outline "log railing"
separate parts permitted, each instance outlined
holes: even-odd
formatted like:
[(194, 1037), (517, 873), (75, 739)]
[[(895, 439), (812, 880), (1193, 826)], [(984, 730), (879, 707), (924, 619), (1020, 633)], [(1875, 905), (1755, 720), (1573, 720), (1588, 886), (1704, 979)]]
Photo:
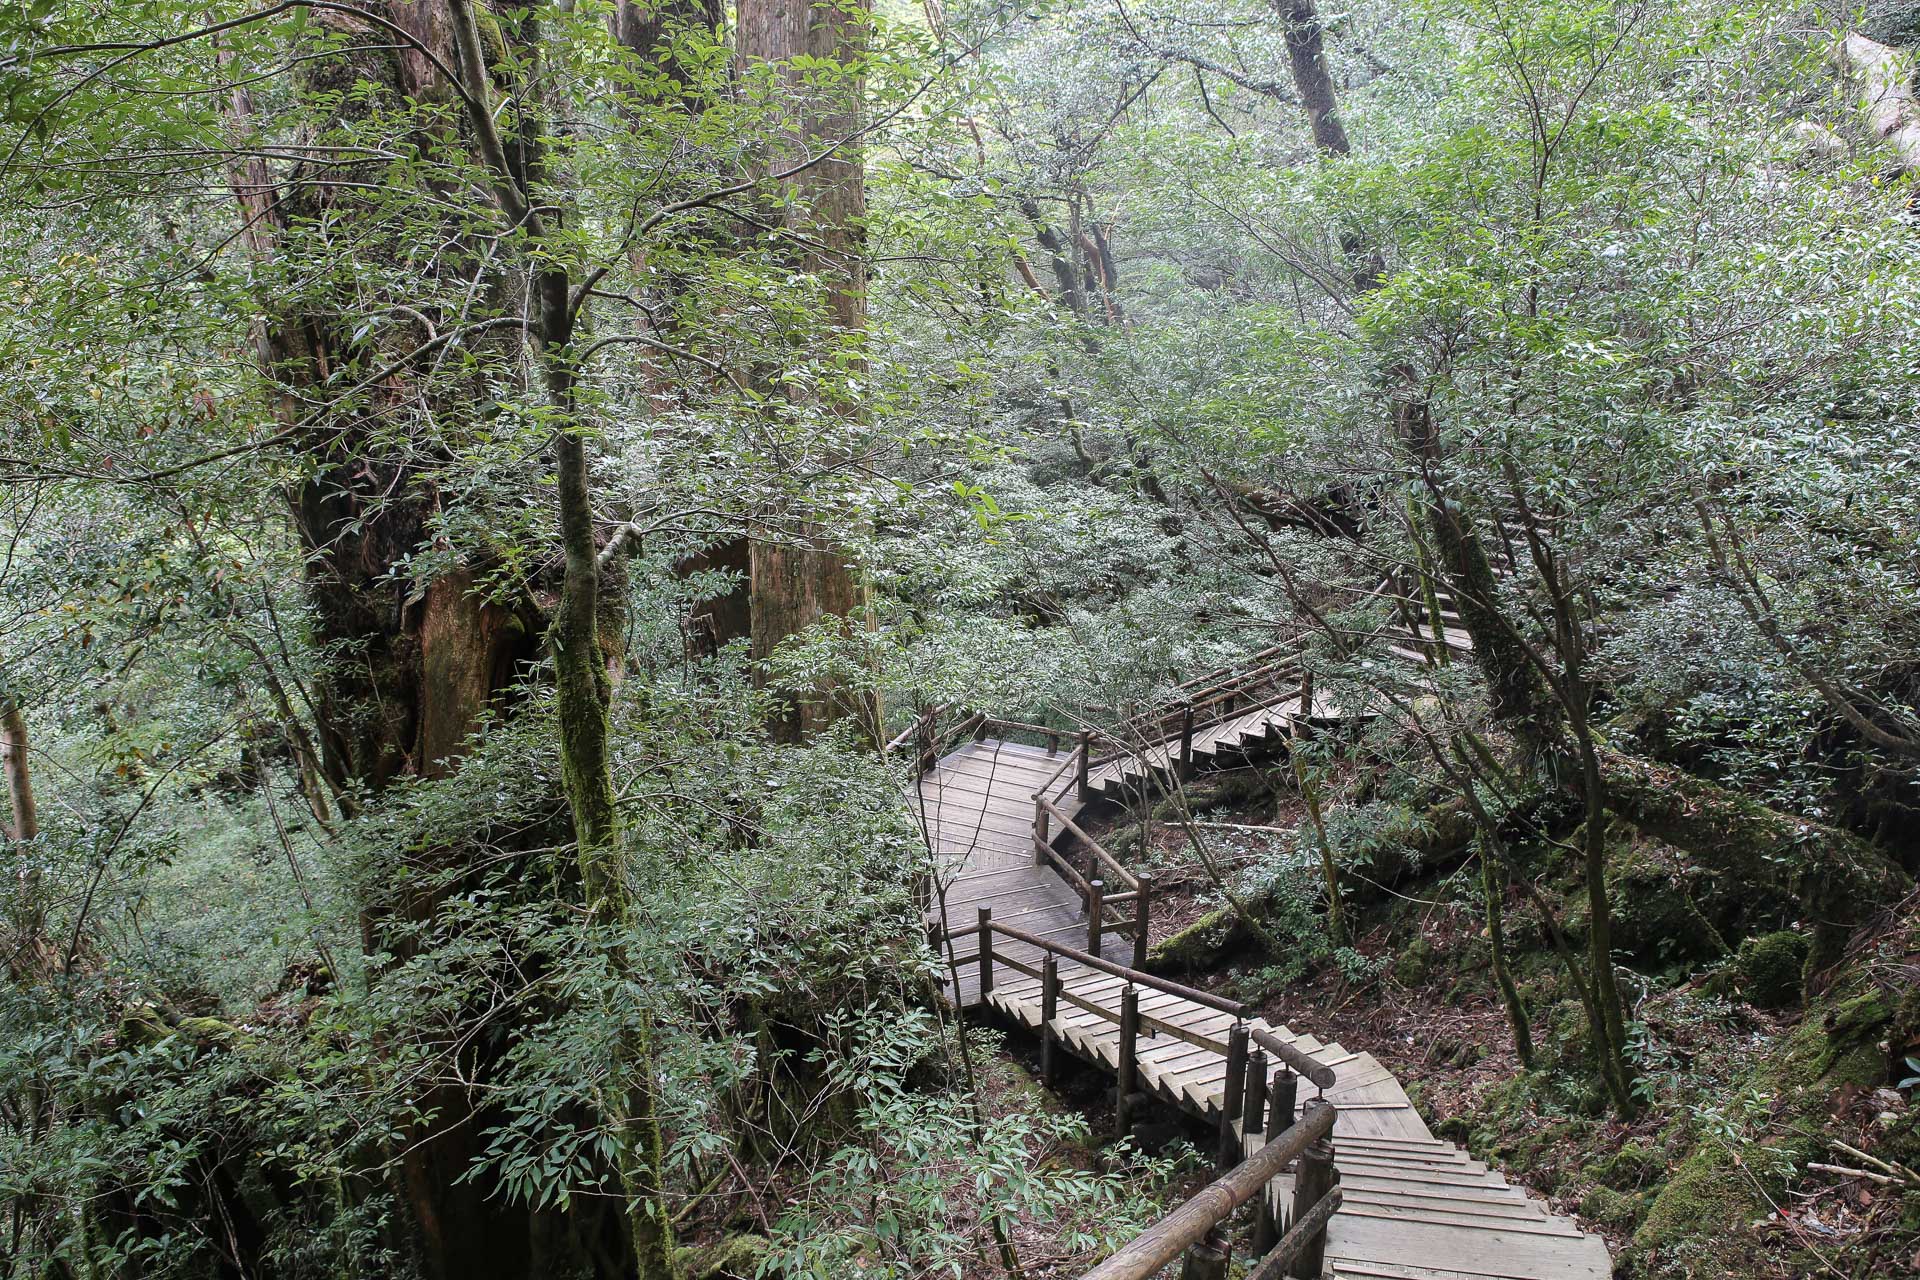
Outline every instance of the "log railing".
[[(1047, 982), (1043, 969), (994, 949), (991, 938), (998, 936), (1030, 945), (1055, 958), (1068, 960), (1125, 980), (1133, 986), (1172, 994), (1243, 1020), (1248, 1012), (1247, 1005), (1109, 960), (1100, 953), (1073, 948), (1025, 929), (992, 920), (990, 908), (980, 908), (977, 924), (962, 929), (944, 931), (943, 938), (951, 942), (977, 936), (980, 940), (978, 954), (971, 958), (977, 966), (982, 993), (991, 993), (997, 970), (1008, 969)], [(1140, 1025), (1153, 1034), (1166, 1034), (1201, 1047), (1227, 1051), (1229, 1042), (1143, 1014)], [(1108, 1021), (1118, 1022), (1120, 1016), (1061, 988), (1058, 997)]]
[[(1224, 1054), (1223, 1090), (1219, 1110), (1221, 1176), (1089, 1272), (1083, 1280), (1146, 1280), (1185, 1254), (1185, 1276), (1225, 1279), (1227, 1259), (1223, 1225), (1243, 1205), (1254, 1202), (1251, 1242), (1257, 1261), (1248, 1280), (1319, 1277), (1323, 1268), (1327, 1223), (1342, 1201), (1331, 1138), (1337, 1108), (1321, 1097), (1297, 1107), (1300, 1078), (1324, 1089), (1333, 1082), (1333, 1072), (1261, 1027), (1248, 1027), (1246, 1005), (1066, 946), (1023, 929), (993, 921), (990, 908), (980, 908), (976, 925), (945, 934), (946, 942), (977, 937), (976, 963), (982, 1000), (992, 993), (999, 970), (1010, 970), (1040, 981), (1041, 1076), (1048, 1085), (1056, 1082), (1062, 1042), (1054, 1025), (1064, 1003), (1116, 1025), (1114, 1108), (1116, 1137), (1128, 1133), (1135, 1108), (1144, 1101), (1137, 1069), (1140, 1036), (1166, 1035)], [(1234, 1017), (1224, 1040), (1166, 1021), (1140, 1008), (1141, 989), (1170, 993)], [(1060, 977), (1061, 960), (1125, 979), (1117, 1008), (1074, 992)], [(1033, 946), (1042, 953), (1038, 966), (995, 947), (996, 937)], [(1292, 1201), (1284, 1211), (1271, 1184), (1291, 1165), (1295, 1174)], [(1247, 1156), (1246, 1144), (1263, 1136), (1265, 1142)], [(1267, 1052), (1279, 1059), (1270, 1075)]]
[[(989, 716), (983, 711), (965, 711), (953, 704), (940, 704), (921, 713), (881, 748), (883, 755), (894, 755), (911, 746), (915, 748), (911, 770), (916, 776), (932, 767), (949, 745), (969, 736), (976, 740), (991, 736), (1006, 738), (1034, 737), (1041, 740), (1049, 755), (1058, 754), (1069, 739), (1075, 740), (1077, 749), (1084, 749), (1085, 734), (1072, 730)], [(1084, 771), (1075, 780), (1084, 784)]]
[[(1318, 1100), (1282, 1125), (1277, 1111), (1253, 1132), (1265, 1132), (1268, 1140), (1254, 1153), (1115, 1252), (1086, 1275), (1083, 1280), (1146, 1280), (1185, 1255), (1184, 1277), (1226, 1278), (1228, 1261), (1223, 1226), (1242, 1205), (1255, 1201), (1254, 1251), (1261, 1259), (1249, 1274), (1249, 1280), (1276, 1280), (1281, 1276), (1312, 1278), (1323, 1274), (1327, 1223), (1342, 1201), (1330, 1138), (1337, 1113), (1333, 1104)], [(1280, 1231), (1270, 1184), (1291, 1164), (1296, 1167), (1289, 1225)]]
[[(1051, 864), (1080, 895), (1087, 924), (1086, 950), (1099, 955), (1107, 932), (1130, 937), (1133, 964), (1136, 969), (1144, 964), (1147, 952), (1152, 881), (1129, 870), (1055, 802), (1061, 793), (1053, 790), (1051, 781), (1033, 794), (1032, 842), (1035, 864)], [(1055, 776), (1073, 766), (1084, 788), (1089, 736), (1082, 734), (1074, 755)], [(1061, 834), (1071, 835), (1085, 855), (1084, 873), (1057, 841)]]
[(1312, 675), (1301, 662), (1299, 645), (1281, 645), (1260, 651), (1241, 664), (1211, 672), (1176, 686), (1168, 698), (1096, 735), (1119, 749), (1097, 760), (1095, 764), (1164, 747), (1171, 762), (1183, 770), (1191, 768), (1195, 733), (1249, 710), (1299, 697), (1302, 718), (1313, 717)]

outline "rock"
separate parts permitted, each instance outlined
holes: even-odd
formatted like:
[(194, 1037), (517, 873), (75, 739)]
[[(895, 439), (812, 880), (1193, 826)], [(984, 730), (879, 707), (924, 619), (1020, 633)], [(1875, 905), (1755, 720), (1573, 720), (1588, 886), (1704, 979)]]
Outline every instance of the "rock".
[(1811, 121), (1798, 121), (1786, 128), (1782, 135), (1783, 143), (1798, 152), (1804, 160), (1817, 161), (1831, 160), (1844, 157), (1848, 151), (1847, 142), (1832, 130)]
[(760, 1274), (763, 1262), (771, 1251), (771, 1244), (763, 1237), (751, 1235), (735, 1235), (715, 1243), (676, 1249), (676, 1258), (682, 1273), (689, 1280), (752, 1280)]
[(1405, 986), (1416, 986), (1425, 981), (1431, 971), (1434, 949), (1424, 936), (1416, 936), (1402, 951), (1392, 965), (1393, 978)]
[(1661, 1151), (1645, 1143), (1628, 1142), (1611, 1155), (1591, 1165), (1588, 1172), (1606, 1186), (1621, 1191), (1637, 1190), (1657, 1182), (1667, 1169), (1668, 1161)]
[(1616, 1232), (1628, 1233), (1636, 1226), (1645, 1206), (1642, 1197), (1625, 1193), (1608, 1187), (1593, 1187), (1583, 1195), (1578, 1204), (1581, 1215)]

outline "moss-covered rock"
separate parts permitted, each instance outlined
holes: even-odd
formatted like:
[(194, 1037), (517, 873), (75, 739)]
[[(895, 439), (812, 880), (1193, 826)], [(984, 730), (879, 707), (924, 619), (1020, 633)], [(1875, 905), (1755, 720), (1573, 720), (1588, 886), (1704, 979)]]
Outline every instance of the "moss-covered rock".
[[(1607, 881), (1614, 948), (1632, 956), (1640, 967), (1666, 967), (1716, 958), (1727, 950), (1718, 924), (1703, 912), (1698, 900), (1707, 879), (1702, 871), (1675, 852), (1643, 838), (1614, 842), (1608, 858)], [(1572, 933), (1585, 934), (1589, 914), (1584, 892), (1570, 885), (1568, 911), (1563, 924)]]
[[(1632, 1274), (1740, 1275), (1757, 1248), (1750, 1224), (1768, 1218), (1784, 1191), (1779, 1170), (1802, 1167), (1825, 1147), (1824, 1131), (1834, 1094), (1845, 1087), (1870, 1088), (1884, 1082), (1887, 1069), (1885, 1042), (1894, 1007), (1870, 980), (1855, 976), (1816, 1008), (1735, 1090), (1767, 1099), (1771, 1110), (1765, 1129), (1731, 1145), (1712, 1133), (1699, 1135), (1699, 1143), (1658, 1191), (1633, 1239), (1626, 1261)], [(1778, 1157), (1764, 1161), (1745, 1158), (1763, 1146)]]
[(1578, 1202), (1578, 1212), (1589, 1220), (1615, 1232), (1629, 1232), (1637, 1225), (1645, 1207), (1644, 1197), (1601, 1186), (1590, 1188)]
[(1578, 1000), (1566, 999), (1551, 1006), (1539, 1021), (1539, 1041), (1544, 1050), (1543, 1063), (1566, 1071), (1578, 1073), (1591, 1070), (1593, 1056), (1593, 1039), (1584, 1006)]
[(1151, 947), (1147, 965), (1152, 972), (1179, 971), (1190, 972), (1211, 967), (1228, 954), (1252, 941), (1253, 935), (1230, 909), (1219, 907)]
[(1800, 997), (1803, 973), (1810, 949), (1810, 942), (1804, 935), (1789, 931), (1780, 931), (1746, 939), (1741, 945), (1734, 967), (1743, 993), (1749, 1002), (1762, 1008), (1777, 1009), (1795, 1004)]
[(1434, 946), (1423, 936), (1415, 936), (1401, 951), (1393, 963), (1392, 972), (1395, 979), (1406, 986), (1417, 986), (1424, 982), (1431, 972), (1434, 955)]
[(761, 1265), (771, 1248), (770, 1242), (763, 1237), (751, 1235), (735, 1235), (714, 1243), (676, 1249), (676, 1261), (685, 1280), (753, 1280), (759, 1273)]
[(1665, 1174), (1669, 1162), (1664, 1153), (1649, 1144), (1629, 1141), (1612, 1154), (1590, 1165), (1587, 1172), (1604, 1186), (1619, 1191), (1637, 1190), (1653, 1184)]

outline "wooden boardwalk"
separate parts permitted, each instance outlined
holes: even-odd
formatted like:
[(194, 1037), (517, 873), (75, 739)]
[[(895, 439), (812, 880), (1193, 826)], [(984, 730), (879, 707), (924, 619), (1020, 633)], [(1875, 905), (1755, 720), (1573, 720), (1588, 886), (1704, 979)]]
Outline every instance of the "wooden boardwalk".
[[(1327, 1226), (1325, 1275), (1363, 1280), (1603, 1280), (1612, 1273), (1605, 1244), (1504, 1180), (1496, 1171), (1433, 1136), (1391, 1072), (1371, 1055), (1255, 1018), (1246, 1027), (1267, 1031), (1334, 1073), (1324, 1096), (1338, 1107), (1333, 1136), (1343, 1202)], [(1047, 788), (1059, 813), (1071, 818), (1083, 805), (1073, 787), (1058, 788), (1068, 754), (985, 737), (930, 762), (911, 797), (936, 855), (938, 878), (931, 919), (955, 934), (975, 925), (984, 906), (996, 925), (1010, 925), (1068, 948), (1085, 949), (1088, 929), (1081, 891), (1035, 851), (1035, 792)], [(1228, 1038), (1236, 1017), (1176, 993), (1136, 987), (1141, 1029), (1134, 1066), (1137, 1089), (1217, 1127), (1228, 1096)], [(1129, 980), (1062, 958), (1058, 970), (1062, 993), (1050, 1029), (1057, 1045), (1108, 1071), (1119, 1071), (1121, 1001)], [(988, 1006), (1007, 1020), (1039, 1031), (1042, 1024), (1041, 981), (1042, 948), (1004, 937), (993, 938), (994, 980), (982, 999), (978, 933), (950, 943), (958, 985), (948, 992), (962, 1007)], [(1192, 736), (1196, 755), (1222, 754), (1277, 737), (1302, 712), (1297, 698), (1243, 711)], [(1105, 776), (1089, 770), (1090, 793), (1136, 783), (1152, 770), (1115, 770)], [(1134, 962), (1132, 940), (1108, 933), (1099, 954), (1118, 966)], [(1269, 1186), (1277, 1206), (1290, 1202), (1291, 1173)], [(1158, 768), (1171, 768), (1174, 752), (1161, 742)], [(1259, 1147), (1263, 1134), (1242, 1138), (1246, 1151)], [(1316, 1091), (1301, 1079), (1303, 1104)]]
[[(1088, 929), (1081, 895), (1057, 872), (1035, 863), (1033, 839), (1033, 793), (1058, 772), (1065, 759), (1060, 752), (990, 739), (966, 744), (946, 756), (922, 776), (911, 802), (936, 857), (936, 878), (933, 906), (942, 923), (973, 924), (981, 907), (990, 909), (996, 923), (1013, 925), (1073, 948), (1084, 948)], [(964, 1007), (978, 1002), (977, 968), (964, 962), (977, 953), (977, 938), (964, 938), (953, 944), (963, 986), (958, 999)], [(1102, 942), (1102, 953), (1121, 965), (1132, 962), (1132, 942), (1115, 934)], [(1037, 967), (1042, 952), (1029, 944), (1001, 940), (997, 945), (1010, 957)], [(1070, 790), (1054, 802), (1070, 816), (1079, 812), (1081, 803)]]

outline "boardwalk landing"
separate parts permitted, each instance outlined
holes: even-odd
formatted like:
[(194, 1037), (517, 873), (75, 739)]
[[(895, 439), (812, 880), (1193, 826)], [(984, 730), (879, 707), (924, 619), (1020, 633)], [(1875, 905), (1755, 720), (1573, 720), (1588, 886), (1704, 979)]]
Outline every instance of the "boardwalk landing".
[[(1264, 1028), (1335, 1071), (1335, 1083), (1325, 1094), (1339, 1109), (1334, 1135), (1344, 1203), (1328, 1226), (1327, 1275), (1358, 1280), (1606, 1280), (1612, 1268), (1605, 1246), (1452, 1145), (1434, 1138), (1391, 1073), (1370, 1055), (1255, 1019), (1249, 1026)], [(1070, 947), (1085, 948), (1087, 927), (1078, 895), (1053, 869), (1033, 861), (1032, 793), (1059, 769), (1060, 754), (989, 738), (961, 746), (924, 773), (914, 800), (937, 853), (946, 920), (954, 930), (974, 925), (979, 907), (990, 907), (995, 923), (1010, 924)], [(1233, 1018), (1176, 995), (1142, 989), (1141, 1017), (1171, 1024), (1207, 1044), (1198, 1045), (1165, 1031), (1142, 1039), (1137, 1069), (1142, 1088), (1195, 1116), (1217, 1125), (1224, 1092), (1225, 1038)], [(1118, 1022), (1063, 1001), (1053, 1025), (1063, 1044), (1087, 1061), (1113, 1070), (1118, 1057)], [(987, 1003), (1011, 1020), (1036, 1029), (1040, 1021), (1040, 983), (1006, 966), (999, 968)], [(1111, 1013), (1119, 1009), (1123, 980), (1065, 960), (1059, 972), (1065, 989)], [(962, 1006), (980, 1005), (976, 938), (956, 943)], [(997, 937), (994, 954), (1038, 969), (1040, 949)], [(1132, 961), (1129, 941), (1108, 937), (1101, 953), (1122, 966)], [(1282, 1205), (1291, 1202), (1290, 1174), (1275, 1184)], [(1070, 815), (1080, 808), (1070, 795), (1058, 803)], [(1301, 1081), (1301, 1102), (1314, 1096), (1313, 1087)]]

